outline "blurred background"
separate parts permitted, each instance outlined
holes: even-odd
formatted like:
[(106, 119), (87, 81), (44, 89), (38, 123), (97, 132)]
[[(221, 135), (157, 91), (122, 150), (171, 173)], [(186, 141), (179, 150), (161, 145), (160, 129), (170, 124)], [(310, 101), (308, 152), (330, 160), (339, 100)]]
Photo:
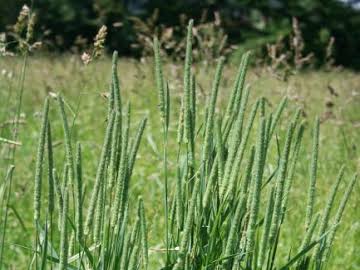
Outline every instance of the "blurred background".
[(223, 54), (236, 62), (244, 51), (250, 49), (254, 51), (258, 61), (265, 61), (276, 67), (290, 65), (301, 67), (311, 66), (316, 68), (330, 65), (343, 66), (355, 69), (360, 69), (360, 0), (259, 0), (255, 1), (247, 0), (183, 0), (179, 1), (151, 0), (39, 0), (34, 1), (10, 0), (0, 0), (0, 24), (1, 42), (7, 45), (7, 50), (12, 51), (12, 41), (17, 38), (12, 31), (23, 5), (26, 4), (35, 14), (34, 40), (41, 41), (42, 52), (65, 52), (80, 53), (88, 50), (101, 26), (106, 25), (106, 51), (118, 50), (121, 55), (142, 58), (152, 53), (152, 37), (157, 34), (162, 44), (163, 52), (171, 58), (179, 59), (183, 57), (185, 26), (190, 17), (195, 21), (194, 35), (196, 40), (194, 59), (201, 60)]
[[(233, 84), (241, 57), (245, 51), (252, 50), (251, 65), (246, 80), (251, 87), (251, 103), (261, 96), (265, 97), (270, 110), (274, 110), (281, 99), (286, 96), (290, 102), (283, 121), (289, 120), (296, 108), (302, 108), (302, 117), (308, 129), (316, 114), (321, 120), (321, 144), (318, 186), (318, 205), (323, 205), (330, 191), (329, 181), (333, 181), (341, 164), (345, 163), (349, 172), (360, 171), (360, 75), (360, 0), (144, 0), (0, 0), (0, 140), (0, 179), (4, 179), (7, 167), (16, 158), (14, 185), (11, 201), (3, 264), (3, 269), (28, 269), (30, 244), (34, 239), (33, 214), (31, 210), (36, 149), (39, 136), (44, 98), (48, 96), (55, 99), (59, 93), (65, 98), (67, 111), (72, 123), (72, 136), (74, 141), (80, 141), (85, 149), (83, 157), (87, 170), (83, 183), (92, 183), (101, 149), (106, 122), (112, 51), (117, 50), (121, 57), (118, 67), (123, 100), (131, 100), (134, 123), (138, 123), (143, 116), (149, 116), (134, 175), (135, 181), (131, 188), (132, 198), (143, 195), (149, 220), (150, 247), (162, 247), (165, 220), (159, 207), (163, 202), (161, 150), (162, 146), (162, 123), (158, 117), (158, 95), (155, 85), (153, 58), (153, 37), (158, 36), (165, 74), (172, 97), (171, 108), (173, 117), (171, 132), (176, 133), (178, 113), (181, 109), (183, 90), (183, 62), (185, 51), (186, 28), (190, 18), (194, 19), (193, 36), (193, 72), (196, 76), (196, 81), (199, 116), (203, 117), (215, 70), (216, 58), (225, 55), (227, 60), (220, 86), (219, 111), (224, 106)], [(360, 196), (353, 196), (339, 231), (339, 240), (335, 246), (329, 269), (360, 269)], [(305, 209), (307, 195), (303, 180), (308, 178), (311, 142), (310, 127), (305, 136), (298, 171), (298, 181), (294, 181), (294, 200), (288, 209)], [(302, 241), (302, 226), (298, 226), (304, 212), (296, 211), (282, 230), (284, 247), (294, 247)], [(63, 137), (62, 122), (54, 105), (50, 112), (57, 168), (63, 168)], [(158, 256), (151, 256), (155, 266), (164, 266)], [(287, 258), (289, 250), (282, 247), (280, 258)], [(355, 193), (360, 194), (360, 186), (356, 185)], [(169, 155), (177, 155), (175, 146)], [(286, 134), (282, 127), (279, 134)]]

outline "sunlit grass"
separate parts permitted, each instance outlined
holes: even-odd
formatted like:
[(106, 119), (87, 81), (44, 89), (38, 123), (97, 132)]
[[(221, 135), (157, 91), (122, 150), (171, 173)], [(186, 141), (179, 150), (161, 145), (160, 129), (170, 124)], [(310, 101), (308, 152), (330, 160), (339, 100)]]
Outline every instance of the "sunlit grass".
[[(30, 59), (24, 95), (24, 105), (22, 110), (26, 124), (20, 126), (19, 140), (23, 145), (17, 149), (17, 162), (14, 177), (13, 195), (10, 202), (25, 225), (26, 231), (21, 227), (21, 223), (11, 209), (9, 213), (8, 228), (12, 233), (6, 239), (6, 266), (13, 265), (17, 268), (26, 266), (30, 260), (31, 252), (15, 244), (31, 246), (34, 234), (32, 205), (34, 172), (36, 147), (39, 134), (42, 105), (47, 92), (62, 93), (72, 110), (68, 109), (72, 138), (81, 141), (84, 150), (83, 161), (87, 169), (84, 175), (84, 184), (93, 181), (101, 148), (101, 139), (106, 126), (107, 108), (107, 101), (102, 94), (108, 91), (109, 77), (109, 61), (100, 61), (85, 67), (74, 57), (51, 58), (40, 57)], [(359, 95), (357, 87), (359, 80), (354, 73), (348, 71), (327, 73), (317, 72), (296, 75), (287, 83), (278, 81), (261, 70), (252, 70), (246, 82), (251, 84), (250, 104), (254, 103), (254, 98), (264, 96), (269, 100), (272, 110), (284, 95), (289, 95), (290, 105), (280, 123), (279, 137), (282, 144), (287, 122), (294, 107), (303, 104), (307, 119), (311, 122), (315, 114), (322, 116), (331, 109), (324, 104), (330, 99), (335, 105), (331, 110), (335, 116), (321, 124), (319, 168), (318, 172), (316, 212), (325, 205), (326, 200), (341, 164), (346, 164), (348, 173), (358, 170), (358, 153), (356, 143), (359, 138)], [(152, 59), (145, 65), (125, 59), (120, 62), (118, 69), (124, 98), (131, 101), (133, 114), (134, 128), (146, 114), (149, 119), (133, 176), (135, 180), (130, 188), (134, 205), (137, 195), (143, 194), (148, 224), (151, 266), (164, 265), (159, 258), (164, 254), (156, 250), (165, 248), (164, 235), (163, 196), (162, 149), (161, 123), (159, 117)], [(305, 132), (288, 208), (292, 213), (285, 222), (282, 228), (282, 244), (296, 248), (301, 242), (302, 226), (296, 226), (305, 214), (305, 208), (310, 156), (311, 139), (310, 132)], [(346, 232), (347, 242), (335, 241), (330, 261), (329, 268), (344, 267), (354, 268), (360, 263), (357, 254), (359, 224), (356, 223), (360, 216), (356, 210), (359, 203), (357, 196), (352, 196), (338, 232), (339, 237)], [(171, 119), (177, 119), (182, 89), (182, 71), (180, 66), (165, 63), (166, 76), (169, 80), (172, 93)], [(57, 156), (56, 167), (62, 168), (63, 160), (63, 139), (60, 119), (55, 110), (49, 114), (52, 119), (54, 151)], [(199, 108), (204, 107), (205, 101), (210, 92), (214, 68), (210, 67), (205, 71), (199, 68), (197, 79)], [(224, 108), (237, 67), (225, 66), (223, 79), (220, 85), (220, 108)], [(169, 142), (169, 161), (168, 168), (170, 172), (176, 170), (176, 141)], [(0, 68), (15, 72), (14, 77), (18, 76), (19, 69), (17, 59), (7, 59), (0, 63)], [(13, 79), (2, 79), (0, 83), (2, 88), (0, 95), (1, 103), (12, 90)], [(169, 173), (169, 190), (173, 195), (175, 186), (175, 175)], [(175, 120), (169, 126), (169, 136), (176, 137), (177, 125)], [(338, 97), (332, 96), (327, 89), (329, 84), (337, 90)], [(2, 122), (10, 120), (6, 110), (1, 115)], [(13, 98), (9, 108), (15, 109), (16, 103)], [(199, 120), (204, 118), (203, 111), (199, 110)], [(73, 127), (72, 123), (73, 115), (77, 115)], [(353, 193), (359, 192), (358, 183)], [(3, 135), (7, 134), (6, 129), (2, 128)], [(345, 179), (349, 180), (350, 176), (347, 172)], [(277, 155), (275, 150), (269, 155)], [(282, 254), (283, 259), (288, 254)]]

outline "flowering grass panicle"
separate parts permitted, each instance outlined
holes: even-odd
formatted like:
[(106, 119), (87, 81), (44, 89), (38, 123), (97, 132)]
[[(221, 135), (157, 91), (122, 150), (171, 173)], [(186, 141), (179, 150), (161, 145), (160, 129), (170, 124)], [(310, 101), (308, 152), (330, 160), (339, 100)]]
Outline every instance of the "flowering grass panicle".
[[(77, 122), (70, 130), (65, 98), (57, 95), (62, 124), (64, 147), (63, 163), (58, 149), (54, 151), (52, 141), (60, 134), (52, 133), (48, 97), (45, 102), (35, 167), (34, 218), (36, 225), (36, 240), (33, 249), (33, 264), (36, 269), (102, 269), (106, 270), (121, 269), (158, 269), (154, 262), (162, 264), (163, 269), (175, 270), (220, 269), (224, 270), (253, 269), (322, 269), (326, 267), (338, 227), (356, 181), (356, 174), (343, 190), (342, 182), (346, 174), (343, 166), (332, 186), (326, 203), (322, 208), (320, 200), (315, 200), (320, 141), (320, 120), (316, 118), (313, 130), (310, 169), (306, 206), (293, 208), (289, 207), (292, 196), (292, 187), (296, 180), (298, 163), (307, 163), (302, 154), (303, 137), (307, 131), (305, 120), (301, 119), (302, 111), (297, 109), (293, 117), (282, 116), (288, 102), (285, 96), (274, 110), (264, 97), (253, 100), (249, 85), (244, 85), (250, 58), (249, 52), (243, 55), (224, 111), (219, 100), (226, 85), (221, 78), (226, 59), (221, 58), (214, 62), (216, 69), (207, 101), (197, 99), (197, 87), (192, 60), (193, 20), (188, 23), (183, 87), (180, 110), (174, 119), (179, 119), (177, 124), (172, 117), (176, 110), (169, 106), (175, 100), (164, 75), (158, 40), (154, 39), (155, 76), (162, 131), (162, 153), (159, 176), (162, 180), (164, 216), (160, 223), (164, 226), (164, 243), (157, 243), (160, 247), (152, 247), (154, 222), (146, 219), (145, 207), (148, 203), (139, 196), (137, 209), (133, 209), (134, 204), (132, 184), (142, 175), (136, 172), (137, 157), (148, 121), (155, 121), (151, 118), (144, 117), (137, 123), (132, 116), (130, 103), (123, 107), (117, 68), (118, 54), (113, 54), (106, 127), (95, 175), (91, 175), (91, 171), (83, 160), (87, 155), (88, 145), (75, 140), (73, 130)], [(304, 215), (294, 215), (304, 219), (305, 231), (298, 221), (296, 231), (303, 231), (299, 242), (292, 242), (290, 247), (283, 231), (288, 217), (303, 209)], [(48, 188), (48, 207), (42, 210), (41, 191)], [(102, 49), (106, 29), (102, 28), (97, 37), (97, 46)], [(42, 174), (48, 172), (48, 185), (42, 184)], [(58, 226), (53, 226), (53, 215), (58, 215)], [(63, 173), (59, 177), (57, 173), (59, 164), (63, 166)], [(283, 118), (289, 123), (283, 131)], [(87, 215), (83, 221), (85, 211)]]

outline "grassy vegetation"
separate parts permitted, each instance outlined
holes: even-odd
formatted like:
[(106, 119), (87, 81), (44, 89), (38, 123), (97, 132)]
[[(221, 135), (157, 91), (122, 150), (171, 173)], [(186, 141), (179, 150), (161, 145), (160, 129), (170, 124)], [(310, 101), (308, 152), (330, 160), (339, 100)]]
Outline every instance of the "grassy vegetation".
[[(266, 162), (265, 175), (269, 176), (277, 166), (278, 156), (276, 137), (283, 151), (288, 125), (297, 107), (302, 106), (304, 113), (301, 117), (305, 130), (289, 198), (286, 217), (282, 226), (276, 264), (284, 265), (291, 250), (291, 256), (295, 255), (303, 240), (311, 161), (312, 127), (316, 115), (320, 116), (321, 124), (319, 161), (317, 171), (314, 216), (324, 208), (340, 168), (344, 164), (346, 168), (344, 179), (340, 186), (340, 196), (336, 197), (335, 204), (338, 205), (346, 186), (350, 181), (353, 173), (359, 169), (357, 142), (359, 138), (359, 105), (360, 93), (358, 87), (360, 81), (357, 74), (349, 71), (333, 72), (314, 72), (295, 75), (287, 83), (278, 81), (261, 68), (253, 68), (245, 81), (251, 85), (246, 121), (253, 105), (259, 97), (264, 96), (266, 100), (266, 111), (273, 111), (285, 95), (290, 101), (275, 131)], [(4, 268), (26, 268), (32, 257), (32, 252), (27, 247), (33, 246), (35, 231), (33, 209), (34, 175), (36, 164), (36, 151), (40, 134), (45, 96), (62, 93), (72, 142), (81, 141), (82, 159), (84, 191), (87, 198), (91, 197), (106, 127), (108, 123), (108, 91), (110, 79), (109, 72), (111, 64), (108, 58), (84, 67), (75, 56), (53, 58), (40, 57), (29, 59), (26, 76), (19, 137), (21, 144), (17, 148), (6, 239), (4, 250)], [(142, 195), (145, 204), (149, 242), (150, 269), (157, 269), (165, 264), (166, 256), (172, 263), (178, 259), (175, 252), (164, 253), (167, 243), (170, 247), (179, 246), (185, 249), (186, 245), (181, 246), (178, 229), (185, 225), (187, 207), (185, 202), (183, 218), (176, 217), (178, 224), (166, 224), (164, 217), (164, 189), (168, 192), (169, 202), (168, 216), (171, 216), (171, 206), (177, 190), (177, 170), (181, 168), (178, 161), (178, 114), (183, 93), (183, 76), (182, 65), (165, 63), (163, 68), (171, 93), (169, 115), (169, 125), (164, 127), (159, 117), (158, 94), (152, 59), (145, 65), (129, 59), (122, 59), (118, 67), (123, 104), (126, 99), (131, 101), (131, 122), (130, 133), (134, 134), (144, 116), (148, 119), (132, 176), (129, 194), (129, 217), (136, 215), (137, 196)], [(339, 228), (327, 269), (355, 269), (360, 266), (360, 261), (357, 255), (360, 242), (358, 221), (360, 217), (357, 208), (360, 202), (357, 196), (352, 196)], [(212, 84), (215, 71), (215, 60), (212, 66), (195, 66), (197, 93), (197, 127), (201, 127), (205, 114), (205, 107), (211, 110), (206, 99), (218, 91), (218, 103), (213, 112), (215, 116), (224, 113), (237, 70), (236, 66), (225, 65), (218, 90)], [(0, 68), (6, 70), (0, 82), (1, 118), (1, 138), (10, 138), (11, 121), (16, 111), (16, 85), (21, 59), (9, 58), (1, 61)], [(51, 101), (49, 116), (51, 123), (54, 158), (54, 167), (62, 169), (67, 158), (64, 151), (63, 121), (60, 117), (57, 102)], [(222, 132), (215, 133), (216, 127), (222, 124), (214, 120), (214, 126), (205, 128), (210, 130), (204, 142), (197, 138), (198, 149), (192, 158), (198, 160), (211, 155), (201, 149), (210, 140), (217, 141)], [(184, 112), (184, 136), (191, 140), (191, 133), (186, 126), (192, 115)], [(269, 191), (268, 186), (259, 205), (263, 218)], [(208, 175), (215, 159), (208, 159), (208, 167), (203, 173), (199, 161), (197, 167), (201, 173)], [(255, 131), (250, 134), (249, 146), (254, 142), (259, 132), (256, 119)], [(1, 149), (5, 166), (9, 145), (5, 143)], [(164, 172), (163, 142), (168, 144), (166, 155), (166, 168)], [(172, 231), (175, 238), (166, 240), (164, 230)], [(43, 181), (43, 194), (47, 193), (46, 181)], [(354, 193), (359, 193), (359, 185), (355, 184)], [(165, 101), (161, 108), (166, 116)], [(182, 143), (181, 150), (189, 154)], [(214, 146), (216, 154), (222, 151)], [(6, 166), (0, 172), (5, 174)], [(129, 218), (132, 225), (135, 218)], [(167, 184), (163, 181), (167, 174)], [(248, 150), (245, 161), (249, 159)], [(201, 230), (201, 226), (193, 230)]]

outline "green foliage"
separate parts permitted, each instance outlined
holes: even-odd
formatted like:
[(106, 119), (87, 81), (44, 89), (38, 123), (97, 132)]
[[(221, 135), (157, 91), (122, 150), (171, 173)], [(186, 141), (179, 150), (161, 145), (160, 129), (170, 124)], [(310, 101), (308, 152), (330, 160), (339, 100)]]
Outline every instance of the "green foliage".
[[(301, 236), (304, 242), (287, 258), (280, 258), (280, 250), (290, 250), (281, 235), (285, 222), (301, 209), (288, 209), (288, 201), (305, 125), (299, 121), (301, 111), (297, 110), (288, 123), (286, 134), (282, 132), (279, 122), (287, 102), (284, 98), (273, 112), (263, 96), (253, 103), (249, 100), (250, 88), (244, 85), (249, 54), (245, 54), (235, 79), (234, 87), (224, 111), (218, 104), (222, 88), (220, 84), (225, 59), (219, 58), (213, 80), (213, 85), (204, 109), (196, 102), (197, 90), (191, 63), (192, 21), (188, 27), (187, 60), (184, 69), (184, 88), (182, 100), (188, 99), (180, 109), (179, 114), (188, 114), (187, 140), (179, 139), (171, 127), (176, 124), (170, 117), (170, 94), (169, 87), (164, 88), (164, 76), (159, 52), (156, 48), (155, 74), (160, 100), (164, 105), (159, 107), (163, 134), (163, 168), (161, 176), (164, 180), (165, 243), (166, 259), (163, 263), (165, 269), (294, 269), (325, 268), (336, 232), (356, 181), (356, 174), (349, 182), (333, 218), (331, 210), (336, 204), (344, 169), (341, 168), (328, 200), (320, 215), (315, 213), (318, 154), (320, 146), (319, 119), (315, 121), (311, 155), (308, 200), (305, 219), (305, 232)], [(143, 198), (139, 196), (137, 212), (132, 207), (130, 189), (135, 161), (147, 120), (143, 118), (134, 134), (132, 128), (134, 122), (129, 104), (123, 108), (117, 76), (117, 53), (114, 54), (105, 134), (94, 181), (85, 187), (81, 177), (91, 171), (87, 163), (82, 163), (82, 155), (88, 151), (78, 143), (73, 154), (74, 139), (63, 97), (56, 95), (63, 132), (63, 149), (54, 153), (50, 121), (54, 119), (48, 111), (52, 109), (52, 100), (46, 99), (40, 132), (35, 168), (34, 212), (36, 233), (32, 254), (31, 267), (35, 269), (55, 268), (67, 269), (152, 269), (150, 261), (153, 249), (148, 246), (148, 238), (154, 232), (148, 229)], [(42, 194), (48, 194), (48, 200), (54, 206), (54, 192), (59, 200), (55, 207), (40, 205)], [(60, 181), (56, 173), (57, 161), (63, 157), (58, 152), (63, 152), (64, 159), (63, 170)], [(270, 156), (274, 147), (277, 151), (278, 164), (273, 166)], [(47, 172), (50, 185), (46, 186), (40, 177)], [(4, 181), (11, 183), (13, 166)], [(170, 146), (176, 148), (177, 156), (169, 155)], [(176, 177), (176, 190), (170, 192), (170, 186)], [(87, 219), (83, 225), (82, 214), (87, 208)], [(48, 187), (49, 193), (40, 193)], [(12, 189), (8, 188), (7, 200)]]
[[(45, 103), (36, 166), (34, 200), (34, 214), (36, 229), (33, 268), (42, 269), (47, 265), (58, 265), (59, 269), (87, 268), (95, 269), (100, 264), (106, 269), (136, 269), (140, 266), (139, 261), (140, 255), (144, 268), (148, 267), (148, 256), (147, 231), (143, 201), (140, 197), (136, 217), (135, 230), (131, 231), (128, 223), (129, 209), (129, 190), (130, 180), (142, 136), (146, 123), (146, 117), (140, 124), (137, 132), (133, 137), (130, 133), (130, 105), (125, 112), (121, 110), (119, 86), (117, 80), (117, 55), (115, 52), (112, 70), (112, 86), (110, 90), (115, 98), (115, 106), (110, 112), (101, 154), (96, 175), (89, 202), (84, 194), (82, 176), (88, 168), (82, 165), (82, 154), (83, 148), (77, 143), (75, 159), (72, 148), (73, 144), (66, 113), (64, 100), (61, 96), (57, 96), (62, 119), (65, 141), (65, 164), (61, 184), (56, 174), (54, 166), (52, 151), (52, 140), (48, 115), (49, 107), (49, 97)], [(47, 188), (54, 188), (58, 198), (58, 203), (56, 208), (41, 208), (42, 188), (41, 178), (45, 164), (48, 164), (49, 181), (53, 181)], [(83, 214), (85, 205), (89, 204), (86, 220), (83, 224)], [(58, 227), (54, 223), (54, 215), (55, 211), (59, 213), (58, 218)], [(54, 201), (54, 194), (49, 191), (49, 201)], [(44, 153), (48, 149), (48, 163), (44, 159)], [(109, 176), (115, 177), (111, 187)], [(122, 138), (121, 144), (118, 139), (121, 132)], [(110, 146), (115, 148), (110, 152)], [(59, 245), (55, 242), (59, 238)], [(121, 155), (113, 155), (114, 152)]]
[[(110, 0), (82, 1), (60, 0), (34, 1), (33, 8), (37, 16), (37, 25), (35, 29), (35, 36), (43, 41), (50, 48), (85, 50), (87, 46), (91, 44), (98, 28), (105, 24), (108, 28), (108, 34), (107, 45), (109, 49), (117, 49), (121, 54), (148, 55), (151, 51), (152, 35), (157, 34), (163, 49), (171, 53), (178, 59), (183, 59), (185, 50), (185, 32), (183, 27), (187, 18), (195, 18), (196, 31), (194, 43), (199, 44), (194, 52), (194, 59), (203, 59), (210, 60), (215, 56), (224, 54), (230, 47), (223, 44), (239, 45), (234, 57), (238, 61), (243, 53), (248, 50), (257, 50), (263, 58), (266, 53), (266, 45), (291, 36), (292, 17), (296, 17), (299, 21), (305, 43), (304, 56), (313, 51), (315, 64), (319, 66), (328, 61), (326, 47), (334, 36), (334, 64), (360, 68), (358, 41), (360, 20), (359, 11), (341, 1), (335, 0), (325, 1), (321, 0), (293, 1), (282, 0), (272, 1), (263, 0), (259, 1), (240, 1), (224, 0), (202, 1), (196, 4), (191, 1), (122, 1)], [(23, 1), (6, 1), (0, 7), (0, 32), (7, 32), (6, 26), (14, 25)], [(139, 52), (139, 46), (147, 52)], [(216, 18), (213, 24), (214, 11)]]
[[(286, 211), (288, 199), (304, 127), (298, 124), (301, 110), (297, 110), (288, 127), (282, 147), (277, 140), (277, 147), (282, 149), (277, 167), (269, 170), (268, 157), (273, 141), (273, 133), (279, 134), (278, 122), (286, 104), (285, 98), (273, 112), (269, 113), (264, 98), (257, 99), (248, 117), (246, 111), (249, 89), (242, 96), (248, 54), (246, 54), (236, 79), (234, 90), (230, 97), (225, 113), (215, 110), (217, 102), (223, 59), (219, 60), (213, 81), (213, 87), (208, 99), (204, 121), (199, 128), (198, 135), (183, 141), (176, 140), (178, 144), (178, 152), (186, 162), (177, 162), (173, 172), (165, 165), (164, 176), (177, 174), (176, 190), (170, 197), (166, 196), (165, 217), (169, 225), (166, 232), (168, 256), (165, 265), (165, 269), (286, 269), (299, 267), (303, 269), (322, 268), (326, 262), (326, 258), (317, 259), (320, 253), (326, 253), (332, 247), (326, 235), (333, 235), (336, 226), (328, 225), (329, 212), (338, 188), (339, 179), (324, 211), (319, 235), (314, 234), (320, 216), (314, 217), (314, 210), (319, 144), (319, 120), (315, 120), (307, 209), (305, 219), (306, 226), (302, 243), (297, 252), (284, 261), (280, 261), (277, 254), (284, 247), (280, 236), (282, 227), (287, 217), (300, 209)], [(188, 99), (190, 81), (192, 77), (191, 62), (192, 20), (188, 25), (187, 54), (184, 70), (184, 90), (182, 100)], [(343, 207), (354, 184), (354, 179), (350, 184), (343, 198), (335, 220), (340, 217)], [(191, 114), (191, 102), (184, 102), (179, 113)], [(251, 148), (247, 147), (249, 135), (256, 133), (256, 140), (249, 140), (254, 144)], [(188, 135), (198, 128), (190, 123), (188, 129)], [(242, 125), (244, 113), (249, 121), (244, 129)], [(248, 164), (243, 167), (243, 157), (248, 158)], [(228, 129), (230, 136), (226, 136), (222, 131)], [(190, 157), (197, 157), (194, 162), (190, 162)], [(238, 114), (231, 112), (241, 108)], [(165, 154), (168, 146), (164, 144)], [(263, 202), (265, 195), (269, 200)], [(196, 147), (190, 148), (191, 142)], [(220, 122), (224, 122), (222, 130)], [(172, 137), (166, 137), (170, 142)], [(173, 206), (167, 210), (168, 205)]]

